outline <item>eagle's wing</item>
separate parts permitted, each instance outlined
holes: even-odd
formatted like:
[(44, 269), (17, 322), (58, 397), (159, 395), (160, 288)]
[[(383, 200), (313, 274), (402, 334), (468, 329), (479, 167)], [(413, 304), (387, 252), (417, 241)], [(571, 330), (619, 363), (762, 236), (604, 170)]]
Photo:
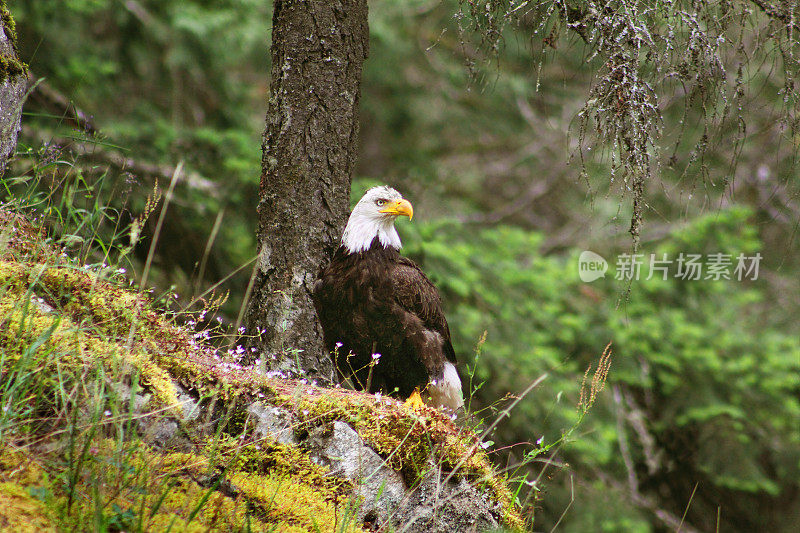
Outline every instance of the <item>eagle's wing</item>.
[(401, 256), (393, 266), (391, 276), (394, 297), (398, 304), (408, 312), (412, 313), (420, 319), (426, 328), (439, 334), (442, 338), (442, 350), (448, 361), (456, 364), (456, 357), (451, 341), (450, 330), (442, 309), (440, 295), (435, 286), (412, 260)]

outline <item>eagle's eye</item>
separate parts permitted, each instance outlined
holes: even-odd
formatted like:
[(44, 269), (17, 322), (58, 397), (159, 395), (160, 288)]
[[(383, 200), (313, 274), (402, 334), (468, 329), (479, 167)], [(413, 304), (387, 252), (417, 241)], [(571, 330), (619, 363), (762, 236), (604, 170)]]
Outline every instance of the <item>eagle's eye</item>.
[(386, 200), (382, 199), (380, 199), (376, 201), (376, 205), (379, 207), (381, 207), (385, 205), (386, 204)]

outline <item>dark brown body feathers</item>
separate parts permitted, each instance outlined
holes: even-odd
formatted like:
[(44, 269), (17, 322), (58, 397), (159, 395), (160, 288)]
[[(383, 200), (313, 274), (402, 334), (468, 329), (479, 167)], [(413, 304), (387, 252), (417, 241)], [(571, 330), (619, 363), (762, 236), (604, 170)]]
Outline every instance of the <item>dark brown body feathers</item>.
[(446, 362), (456, 362), (448, 325), (441, 307), (441, 300), (437, 289), (413, 261), (402, 256), (392, 247), (384, 248), (376, 238), (368, 250), (351, 254), (344, 246), (338, 249), (331, 263), (322, 272), (314, 287), (314, 302), (324, 333), (326, 348), (335, 356), (339, 374), (345, 377), (353, 376), (355, 387), (366, 388), (373, 354), (380, 354), (379, 364), (373, 366), (369, 392), (382, 390), (389, 393), (396, 389), (403, 398), (408, 397), (416, 387), (423, 389), (430, 380), (441, 378)]

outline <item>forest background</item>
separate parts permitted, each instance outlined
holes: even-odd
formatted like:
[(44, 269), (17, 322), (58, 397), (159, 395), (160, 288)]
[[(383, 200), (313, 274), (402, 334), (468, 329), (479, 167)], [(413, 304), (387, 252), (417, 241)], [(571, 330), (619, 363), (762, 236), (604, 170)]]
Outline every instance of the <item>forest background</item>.
[[(518, 404), (493, 436), (496, 462), (507, 467), (524, 504), (539, 490), (536, 530), (662, 531), (677, 518), (696, 530), (787, 531), (800, 520), (800, 263), (797, 137), (785, 75), (786, 50), (762, 46), (757, 34), (770, 28), (767, 18), (743, 26), (741, 49), (754, 60), (731, 83), (731, 101), (740, 113), (709, 111), (707, 102), (679, 89), (659, 103), (663, 149), (654, 152), (654, 178), (645, 183), (639, 249), (644, 263), (638, 280), (616, 279), (618, 258), (631, 252), (632, 187), (611, 146), (586, 141), (581, 115), (597, 76), (599, 63), (577, 33), (555, 42), (553, 28), (525, 24), (524, 18), (501, 28), (503, 41), (468, 39), (469, 3), (405, 0), (370, 4), (370, 51), (362, 82), (360, 149), (352, 199), (372, 185), (387, 182), (415, 204), (415, 221), (398, 224), (406, 253), (421, 264), (442, 292), (456, 350), (472, 393), (470, 408), (491, 420), (509, 393), (519, 393), (545, 372), (548, 378)], [(66, 196), (74, 206), (62, 223), (71, 230), (61, 243), (75, 255), (87, 253), (142, 213), (156, 182), (164, 189), (179, 162), (186, 171), (164, 221), (149, 281), (161, 306), (179, 311), (216, 284), (215, 295), (229, 294), (218, 315), (205, 317), (222, 335), (236, 324), (252, 268), (264, 119), (268, 98), (271, 3), (253, 0), (181, 1), (92, 0), (44, 1), (11, 0), (6, 3), (16, 19), (20, 53), (36, 85), (26, 103), (18, 155), (4, 179), (7, 193), (16, 194), (35, 181), (44, 192)], [(702, 254), (761, 255), (757, 279), (680, 279), (676, 260), (680, 254)], [(558, 440), (581, 417), (577, 407), (583, 373), (611, 341), (615, 352), (607, 389), (566, 443)], [(577, 257), (588, 249), (609, 260), (607, 276), (591, 282), (580, 281)], [(156, 221), (152, 216), (135, 249), (125, 256), (131, 275), (142, 272)], [(648, 270), (650, 253), (673, 260), (666, 277)], [(514, 466), (532, 452), (537, 458), (521, 469)]]

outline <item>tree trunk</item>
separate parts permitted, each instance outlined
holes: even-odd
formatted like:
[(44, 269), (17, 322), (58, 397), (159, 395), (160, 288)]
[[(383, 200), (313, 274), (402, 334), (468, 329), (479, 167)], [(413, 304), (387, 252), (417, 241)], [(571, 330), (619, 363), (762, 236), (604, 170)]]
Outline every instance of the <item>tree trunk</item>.
[(367, 0), (280, 0), (275, 2), (273, 21), (271, 92), (263, 144), (262, 169), (258, 209), (259, 223), (258, 235), (259, 251), (252, 294), (245, 318), (249, 345), (258, 349), (262, 362), (267, 368), (329, 381), (333, 378), (333, 366), (323, 346), (322, 335), (310, 295), (317, 274), (339, 244), (349, 208), (349, 192), (356, 159), (360, 86), (363, 63), (368, 53)]
[(26, 66), (17, 58), (16, 47), (16, 40), (14, 23), (6, 7), (4, 0), (0, 4), (0, 178), (4, 175), (5, 167), (8, 160), (13, 154), (16, 147), (18, 133), (20, 129), (20, 123), (22, 107), (26, 84)]

